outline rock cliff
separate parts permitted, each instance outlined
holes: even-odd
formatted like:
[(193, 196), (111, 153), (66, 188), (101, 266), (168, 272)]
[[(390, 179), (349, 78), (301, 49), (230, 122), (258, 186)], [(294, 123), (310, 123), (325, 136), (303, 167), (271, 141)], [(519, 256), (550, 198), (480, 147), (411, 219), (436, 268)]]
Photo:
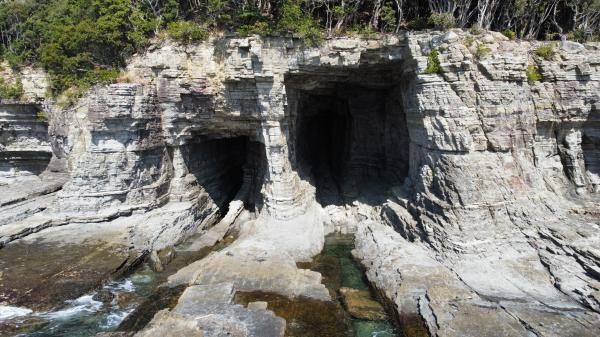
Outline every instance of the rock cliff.
[[(522, 336), (595, 336), (600, 328), (600, 114), (600, 45), (557, 42), (555, 58), (546, 60), (533, 53), (543, 42), (510, 41), (500, 33), (488, 32), (477, 35), (455, 30), (447, 32), (404, 33), (375, 39), (339, 38), (326, 41), (321, 47), (308, 48), (295, 38), (220, 37), (198, 45), (181, 46), (164, 40), (131, 60), (120, 83), (94, 88), (74, 106), (65, 108), (30, 98), (20, 102), (1, 102), (0, 167), (5, 190), (19, 185), (17, 171), (39, 175), (43, 185), (58, 181), (49, 168), (70, 175), (60, 191), (43, 200), (43, 208), (24, 203), (0, 211), (15, 221), (0, 227), (3, 244), (54, 225), (87, 226), (92, 223), (127, 224), (127, 242), (140, 251), (159, 250), (215, 223), (215, 214), (226, 214), (230, 201), (239, 199), (258, 217), (244, 229), (237, 245), (196, 265), (170, 281), (206, 286), (216, 282), (240, 282), (254, 290), (280, 291), (285, 295), (307, 292), (324, 298), (317, 276), (296, 271), (293, 262), (306, 261), (321, 250), (324, 234), (335, 230), (356, 233), (356, 256), (364, 262), (369, 279), (394, 303), (400, 317), (421, 316), (434, 336)], [(249, 271), (236, 270), (236, 263), (246, 265), (258, 262), (266, 271), (289, 267), (289, 283), (274, 285), (258, 276), (254, 284)], [(426, 70), (431, 48), (439, 50), (440, 72), (429, 75)], [(535, 65), (544, 80), (528, 83), (527, 67)], [(49, 122), (35, 118), (38, 104), (46, 104)], [(23, 199), (32, 198), (35, 192), (19, 186)]]

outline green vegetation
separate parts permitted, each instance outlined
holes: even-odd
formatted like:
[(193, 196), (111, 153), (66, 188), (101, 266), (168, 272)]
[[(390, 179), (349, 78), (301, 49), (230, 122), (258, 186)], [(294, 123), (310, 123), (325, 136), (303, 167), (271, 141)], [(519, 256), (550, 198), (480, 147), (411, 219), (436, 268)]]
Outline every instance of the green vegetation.
[(242, 36), (247, 36), (257, 34), (262, 36), (266, 36), (272, 34), (272, 30), (268, 22), (262, 21), (258, 21), (253, 24), (249, 25), (242, 25), (235, 31)]
[(24, 92), (23, 86), (21, 80), (17, 80), (14, 84), (10, 84), (6, 82), (3, 78), (0, 78), (0, 99), (15, 99), (15, 100), (19, 99), (23, 96)]
[(302, 9), (301, 5), (302, 1), (296, 0), (283, 0), (283, 3), (281, 7), (281, 16), (277, 25), (278, 31), (283, 32), (292, 33), (302, 38), (310, 45), (314, 46), (319, 44), (324, 38), (324, 33), (316, 20), (311, 16), (306, 14)]
[(430, 17), (429, 18), (429, 24), (431, 24), (434, 28), (442, 30), (446, 30), (452, 28), (456, 26), (456, 21), (453, 15), (449, 13), (432, 13)]
[(470, 34), (474, 35), (478, 35), (481, 34), (482, 30), (480, 26), (477, 24), (473, 24), (469, 29)]
[(354, 35), (369, 39), (370, 38), (375, 38), (378, 36), (378, 32), (371, 27), (366, 25), (357, 25), (351, 27), (343, 33), (345, 33), (350, 35)]
[(48, 120), (48, 116), (47, 112), (43, 111), (39, 111), (37, 112), (36, 113), (36, 120), (42, 122), (44, 122)]
[(569, 39), (582, 42), (600, 39), (600, 0), (509, 0), (505, 1), (493, 0), (454, 1), (438, 0), (327, 0), (49, 0), (0, 0), (0, 60), (4, 60), (14, 69), (34, 64), (44, 67), (50, 76), (53, 94), (59, 94), (72, 87), (85, 88), (96, 83), (115, 81), (119, 70), (124, 67), (126, 59), (135, 52), (143, 50), (156, 35), (166, 36), (183, 43), (193, 43), (205, 39), (213, 32), (236, 32), (242, 35), (292, 35), (303, 38), (308, 45), (317, 45), (325, 38), (347, 33), (370, 37), (381, 32), (396, 32), (401, 29), (471, 27), (470, 34), (479, 35), (482, 29), (502, 31), (510, 38), (534, 39), (549, 36), (555, 39), (564, 32)]
[(427, 74), (435, 74), (440, 72), (441, 70), (438, 50), (436, 48), (432, 48), (429, 53), (428, 57), (427, 66), (425, 70), (426, 75)]
[(552, 60), (556, 54), (556, 52), (553, 47), (552, 45), (545, 45), (537, 48), (534, 51), (536, 55), (546, 60)]
[(542, 80), (542, 76), (539, 71), (537, 67), (534, 65), (528, 65), (526, 71), (526, 73), (527, 79), (530, 84), (536, 82), (540, 81)]
[(475, 38), (472, 36), (467, 36), (464, 41), (464, 45), (468, 48), (470, 48), (473, 44), (475, 42)]
[(416, 17), (407, 21), (406, 25), (407, 29), (412, 30), (420, 30), (428, 28), (431, 28), (430, 23), (428, 19), (423, 17)]
[(208, 33), (206, 30), (195, 23), (187, 21), (176, 21), (168, 24), (166, 30), (167, 35), (176, 41), (183, 43), (190, 43), (202, 41), (208, 37)]
[(491, 49), (483, 43), (479, 43), (477, 46), (475, 53), (475, 57), (478, 59), (481, 59), (488, 55), (491, 51)]
[(516, 32), (515, 32), (510, 29), (506, 29), (502, 31), (502, 34), (508, 38), (510, 40), (515, 40), (517, 36)]

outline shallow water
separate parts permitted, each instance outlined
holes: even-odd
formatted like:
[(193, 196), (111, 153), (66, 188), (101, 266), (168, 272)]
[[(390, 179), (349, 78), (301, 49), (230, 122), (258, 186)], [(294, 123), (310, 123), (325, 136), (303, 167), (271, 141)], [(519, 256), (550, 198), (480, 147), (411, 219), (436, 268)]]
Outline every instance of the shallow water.
[[(357, 289), (370, 289), (368, 281), (362, 269), (352, 256), (351, 252), (354, 247), (353, 236), (347, 235), (331, 234), (326, 237), (325, 244), (322, 255), (326, 257), (332, 257), (336, 258), (338, 263), (341, 277), (340, 286)], [(399, 335), (392, 323), (392, 320), (389, 316), (387, 320), (375, 321), (370, 321), (361, 319), (351, 318), (351, 323), (354, 337), (390, 337)], [(372, 294), (374, 299), (378, 299), (376, 295)]]
[(291, 299), (277, 294), (260, 292), (238, 292), (235, 299), (237, 303), (246, 305), (251, 302), (258, 301), (264, 301), (268, 303), (268, 309), (274, 311), (276, 315), (286, 319), (286, 337), (387, 337), (398, 336), (391, 320), (371, 321), (352, 318), (343, 308), (338, 292), (341, 287), (349, 287), (357, 289), (369, 289), (369, 285), (362, 270), (352, 257), (353, 241), (352, 236), (328, 235), (326, 240), (323, 252), (310, 263), (298, 263), (299, 267), (320, 272), (323, 277), (322, 281), (328, 289), (334, 301), (326, 302), (303, 297)]
[(126, 316), (132, 312), (137, 304), (135, 300), (121, 301), (119, 299), (127, 296), (136, 298), (144, 293), (151, 284), (150, 280), (146, 278), (140, 278), (137, 274), (117, 282), (111, 282), (103, 287), (100, 291), (111, 293), (117, 296), (109, 302), (103, 302), (94, 298), (99, 291), (95, 291), (73, 300), (66, 301), (65, 306), (58, 310), (47, 312), (35, 312), (23, 319), (25, 323), (29, 320), (41, 319), (37, 331), (25, 333), (18, 335), (24, 337), (84, 337), (93, 336), (99, 332), (110, 331), (114, 330)]
[(176, 250), (175, 257), (165, 268), (164, 272), (154, 272), (145, 264), (126, 278), (116, 281), (112, 281), (98, 289), (89, 292), (78, 298), (65, 301), (58, 309), (50, 311), (33, 311), (24, 307), (18, 307), (0, 306), (0, 335), (15, 335), (21, 337), (90, 337), (102, 332), (117, 331), (137, 331), (146, 325), (158, 310), (173, 307), (184, 287), (175, 288), (161, 287), (168, 277), (181, 268), (195, 261), (204, 257), (213, 251), (222, 249), (236, 237), (229, 236), (216, 245), (197, 251), (187, 251), (183, 250), (194, 237), (185, 242)]

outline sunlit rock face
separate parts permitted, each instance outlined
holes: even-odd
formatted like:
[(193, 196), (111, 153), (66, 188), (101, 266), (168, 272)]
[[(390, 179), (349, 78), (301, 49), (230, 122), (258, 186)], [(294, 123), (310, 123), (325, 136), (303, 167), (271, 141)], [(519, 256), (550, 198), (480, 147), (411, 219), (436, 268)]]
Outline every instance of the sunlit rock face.
[[(107, 221), (127, 215), (155, 214), (154, 220), (132, 228), (134, 245), (156, 249), (173, 243), (199, 228), (210, 225), (215, 212), (226, 212), (229, 201), (238, 199), (258, 215), (247, 237), (258, 238), (253, 255), (281, 253), (287, 262), (305, 260), (320, 251), (326, 231), (356, 232), (356, 256), (364, 261), (370, 280), (387, 295), (401, 315), (421, 315), (433, 335), (493, 335), (494, 325), (513, 335), (568, 335), (572, 330), (583, 336), (598, 328), (600, 305), (600, 211), (600, 47), (596, 44), (556, 43), (557, 57), (548, 61), (533, 54), (540, 42), (508, 41), (502, 34), (488, 32), (477, 36), (458, 30), (447, 32), (404, 33), (372, 40), (336, 37), (313, 49), (292, 38), (217, 38), (198, 45), (181, 46), (166, 41), (131, 59), (122, 83), (95, 88), (72, 109), (51, 108), (48, 137), (43, 125), (28, 122), (26, 139), (35, 139), (37, 152), (66, 160), (70, 177), (47, 210), (46, 216), (81, 222)], [(44, 170), (44, 162), (27, 155), (29, 141), (5, 142), (14, 132), (1, 129), (2, 146), (16, 146), (35, 175)], [(440, 71), (431, 75), (425, 72), (431, 48), (439, 49)], [(30, 115), (31, 105), (3, 106), (6, 116)], [(528, 65), (536, 65), (544, 80), (529, 84), (526, 74)], [(559, 317), (558, 331), (535, 324)], [(491, 50), (486, 56), (476, 53), (480, 43)], [(234, 252), (248, 252), (246, 245), (234, 246)], [(576, 320), (588, 322), (584, 328), (572, 326)], [(475, 314), (480, 325), (467, 322)]]

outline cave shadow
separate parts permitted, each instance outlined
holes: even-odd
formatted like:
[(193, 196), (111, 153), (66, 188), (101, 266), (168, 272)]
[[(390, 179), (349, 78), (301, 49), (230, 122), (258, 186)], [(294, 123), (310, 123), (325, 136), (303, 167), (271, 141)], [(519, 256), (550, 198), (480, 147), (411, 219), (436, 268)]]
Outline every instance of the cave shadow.
[[(292, 167), (300, 177), (315, 187), (317, 200), (322, 206), (351, 204), (355, 201), (374, 206), (383, 204), (388, 198), (390, 187), (402, 185), (408, 174), (409, 166), (409, 149), (410, 139), (401, 100), (402, 82), (390, 80), (380, 73), (388, 73), (392, 70), (384, 66), (381, 69), (368, 69), (369, 76), (357, 74), (358, 81), (348, 79), (332, 82), (323, 77), (313, 76), (287, 76), (286, 83), (288, 102), (287, 116), (289, 121), (288, 152)], [(379, 82), (374, 82), (369, 78), (375, 78)]]
[[(593, 175), (600, 179), (600, 110), (594, 109), (590, 113), (586, 121), (583, 125), (582, 142), (582, 149), (585, 166), (588, 175)], [(600, 186), (595, 187), (600, 189)]]
[(189, 173), (194, 176), (198, 184), (219, 207), (221, 214), (226, 214), (230, 202), (236, 198), (241, 198), (246, 208), (252, 210), (260, 206), (261, 201), (257, 196), (263, 181), (264, 172), (266, 165), (266, 156), (263, 144), (253, 140), (248, 136), (238, 136), (223, 138), (212, 138), (205, 136), (195, 136), (186, 144), (181, 146), (183, 159)]

